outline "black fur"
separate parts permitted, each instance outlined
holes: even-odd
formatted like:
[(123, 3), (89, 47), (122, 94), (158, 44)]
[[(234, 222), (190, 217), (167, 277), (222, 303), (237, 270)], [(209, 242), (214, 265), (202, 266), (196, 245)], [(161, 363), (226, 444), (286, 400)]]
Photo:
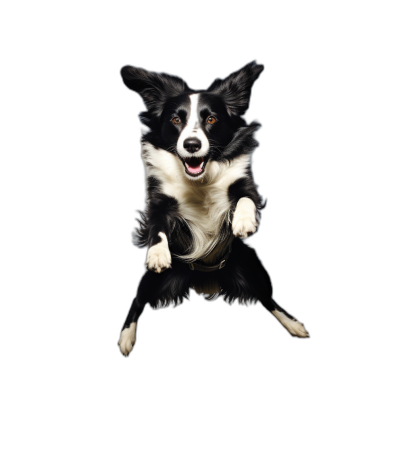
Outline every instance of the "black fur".
[[(207, 294), (207, 300), (221, 295), (229, 304), (236, 300), (242, 303), (260, 302), (271, 312), (277, 311), (287, 320), (297, 321), (272, 300), (272, 285), (268, 274), (259, 260), (254, 250), (233, 235), (231, 223), (240, 198), (249, 198), (254, 202), (258, 222), (265, 204), (259, 194), (249, 165), (246, 171), (228, 187), (226, 196), (230, 204), (230, 211), (215, 239), (215, 247), (211, 254), (195, 263), (215, 264), (214, 254), (221, 259), (225, 256), (231, 243), (231, 254), (223, 268), (207, 273), (193, 270), (179, 257), (191, 252), (193, 241), (190, 226), (180, 212), (180, 200), (163, 193), (161, 181), (150, 175), (147, 181), (147, 201), (145, 211), (140, 213), (139, 227), (134, 236), (134, 242), (141, 247), (152, 247), (161, 242), (159, 232), (165, 233), (172, 256), (171, 268), (160, 273), (149, 271), (143, 276), (122, 331), (137, 322), (147, 302), (154, 308), (180, 304), (189, 294), (190, 287)], [(158, 74), (129, 66), (123, 67), (121, 73), (125, 84), (141, 95), (148, 110), (140, 114), (141, 121), (151, 130), (143, 136), (143, 144), (147, 143), (156, 149), (163, 149), (182, 161), (183, 167), (182, 171), (186, 171), (185, 163), (200, 159), (205, 175), (208, 162), (214, 161), (231, 165), (238, 156), (245, 154), (250, 155), (257, 146), (254, 134), (260, 125), (256, 123), (247, 124), (242, 116), (248, 108), (252, 86), (264, 68), (253, 61), (224, 80), (216, 79), (207, 90), (191, 90), (182, 79), (165, 74)], [(194, 92), (199, 94), (197, 116), (199, 128), (207, 140), (210, 148), (205, 156), (182, 157), (178, 150), (178, 139), (188, 122), (191, 110), (191, 97)], [(126, 355), (130, 351), (121, 347), (121, 351)], [(211, 115), (216, 122), (208, 122)]]

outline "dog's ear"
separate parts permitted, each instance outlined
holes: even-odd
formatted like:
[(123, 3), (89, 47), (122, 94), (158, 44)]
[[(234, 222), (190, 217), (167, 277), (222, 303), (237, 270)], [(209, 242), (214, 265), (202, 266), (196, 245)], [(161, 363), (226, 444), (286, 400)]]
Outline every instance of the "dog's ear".
[(248, 108), (252, 85), (264, 69), (264, 65), (258, 65), (254, 60), (241, 69), (233, 73), (223, 80), (217, 79), (213, 82), (207, 91), (217, 93), (222, 95), (225, 101), (229, 113), (238, 116), (243, 115)]
[(124, 82), (127, 87), (140, 94), (148, 110), (158, 116), (161, 114), (165, 101), (169, 98), (176, 96), (190, 89), (185, 82), (178, 77), (169, 75), (164, 73), (159, 74), (147, 71), (143, 69), (130, 66), (124, 66), (121, 70), (121, 74)]

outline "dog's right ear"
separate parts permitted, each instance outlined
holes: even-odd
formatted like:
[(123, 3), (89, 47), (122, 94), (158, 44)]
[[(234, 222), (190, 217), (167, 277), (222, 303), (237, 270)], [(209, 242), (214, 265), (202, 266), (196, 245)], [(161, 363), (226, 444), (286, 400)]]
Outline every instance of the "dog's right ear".
[(163, 73), (159, 74), (154, 72), (150, 72), (143, 69), (130, 66), (124, 66), (121, 70), (121, 75), (126, 86), (132, 90), (140, 94), (149, 112), (154, 114), (160, 116), (165, 102), (168, 99), (183, 93), (189, 90), (188, 86), (181, 78)]

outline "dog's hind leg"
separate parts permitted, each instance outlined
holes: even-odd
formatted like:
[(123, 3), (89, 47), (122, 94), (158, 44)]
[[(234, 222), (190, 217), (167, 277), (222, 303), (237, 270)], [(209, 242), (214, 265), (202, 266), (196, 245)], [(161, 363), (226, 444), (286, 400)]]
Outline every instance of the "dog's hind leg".
[(144, 305), (140, 305), (136, 297), (133, 301), (124, 324), (120, 336), (119, 343), (120, 350), (123, 355), (128, 356), (132, 349), (136, 341), (136, 335), (137, 323), (140, 316), (144, 309)]
[(150, 271), (146, 272), (139, 285), (136, 297), (133, 301), (130, 309), (122, 329), (119, 341), (119, 346), (122, 354), (128, 356), (135, 344), (137, 327), (138, 320), (147, 302), (154, 308), (166, 306), (172, 303), (177, 304), (181, 303), (184, 298), (188, 298), (190, 285), (189, 280), (185, 273), (177, 267), (176, 269), (168, 270), (161, 273), (157, 273)]
[(235, 239), (231, 256), (225, 268), (230, 275), (224, 277), (223, 293), (226, 299), (230, 302), (235, 299), (244, 300), (257, 300), (261, 302), (263, 306), (273, 314), (288, 331), (291, 335), (304, 338), (309, 336), (303, 324), (287, 312), (274, 301), (272, 297), (272, 284), (269, 276), (258, 257), (254, 249), (249, 247), (239, 239)]
[(271, 296), (269, 294), (267, 289), (261, 289), (255, 292), (255, 294), (258, 299), (260, 304), (267, 312), (271, 313), (278, 322), (282, 325), (292, 338), (303, 339), (307, 339), (311, 338), (310, 334), (306, 329), (302, 322), (301, 324), (298, 319), (278, 304), (278, 302)]
[(271, 298), (266, 301), (261, 301), (264, 307), (268, 309), (287, 330), (292, 336), (296, 336), (302, 338), (309, 337), (309, 334), (302, 323), (292, 316), (281, 307)]

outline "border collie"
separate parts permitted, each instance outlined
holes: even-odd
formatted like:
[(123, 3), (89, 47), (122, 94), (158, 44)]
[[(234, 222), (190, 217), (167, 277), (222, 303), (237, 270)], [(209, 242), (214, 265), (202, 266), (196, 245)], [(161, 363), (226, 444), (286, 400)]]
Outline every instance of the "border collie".
[(260, 217), (260, 210), (265, 206), (254, 182), (251, 169), (251, 155), (257, 144), (254, 134), (260, 125), (255, 122), (247, 124), (242, 116), (248, 108), (252, 85), (263, 70), (263, 66), (252, 62), (224, 79), (216, 79), (207, 90), (193, 90), (179, 77), (155, 73), (131, 66), (122, 67), (121, 74), (125, 85), (143, 98), (147, 111), (140, 113), (140, 121), (150, 129), (142, 138), (142, 157), (146, 168), (147, 186), (147, 204), (133, 238), (139, 247), (148, 247), (147, 260), (147, 271), (143, 276), (121, 332), (119, 343), (121, 353), (127, 356), (135, 345), (138, 320), (147, 302), (154, 308), (180, 304), (189, 294), (190, 287), (208, 300), (221, 296), (230, 303), (237, 299), (241, 303), (260, 301), (293, 336), (307, 337), (308, 333), (302, 324), (273, 301), (271, 280), (254, 251), (241, 240), (256, 232)]

